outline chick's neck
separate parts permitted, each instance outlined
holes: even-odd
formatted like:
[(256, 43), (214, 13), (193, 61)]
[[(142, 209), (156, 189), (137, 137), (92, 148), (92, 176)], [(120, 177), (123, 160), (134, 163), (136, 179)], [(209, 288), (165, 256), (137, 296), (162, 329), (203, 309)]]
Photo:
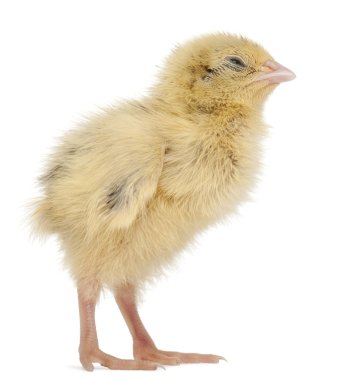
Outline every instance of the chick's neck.
[(225, 130), (235, 132), (245, 126), (248, 127), (251, 121), (254, 124), (262, 124), (262, 107), (250, 106), (241, 102), (225, 100), (220, 103), (216, 103), (216, 106), (211, 108), (201, 107), (196, 106), (190, 102), (188, 103), (183, 100), (166, 96), (155, 98), (151, 105), (158, 112), (165, 114), (194, 123), (200, 127), (208, 127), (214, 130)]

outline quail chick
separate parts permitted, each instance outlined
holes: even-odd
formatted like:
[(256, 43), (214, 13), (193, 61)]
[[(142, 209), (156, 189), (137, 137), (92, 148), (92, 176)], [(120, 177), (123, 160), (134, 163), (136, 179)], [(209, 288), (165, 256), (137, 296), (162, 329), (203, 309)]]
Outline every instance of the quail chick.
[[(56, 234), (64, 253), (65, 263), (77, 285), (80, 316), (80, 337), (79, 354), (81, 363), (86, 370), (92, 371), (94, 362), (112, 369), (156, 369), (159, 364), (171, 365), (181, 363), (216, 363), (223, 357), (215, 355), (184, 353), (159, 350), (145, 328), (137, 311), (137, 292), (145, 282), (161, 273), (199, 232), (233, 212), (240, 203), (245, 200), (253, 186), (259, 165), (259, 146), (266, 128), (262, 119), (262, 107), (266, 98), (279, 83), (291, 80), (296, 76), (289, 70), (275, 61), (261, 46), (245, 38), (222, 33), (200, 37), (175, 48), (159, 75), (158, 81), (143, 99), (126, 101), (105, 110), (63, 136), (48, 160), (44, 174), (39, 178), (43, 196), (34, 202), (33, 221), (37, 235)], [(134, 361), (119, 359), (100, 350), (96, 332), (95, 309), (102, 288), (111, 290), (133, 338)]]

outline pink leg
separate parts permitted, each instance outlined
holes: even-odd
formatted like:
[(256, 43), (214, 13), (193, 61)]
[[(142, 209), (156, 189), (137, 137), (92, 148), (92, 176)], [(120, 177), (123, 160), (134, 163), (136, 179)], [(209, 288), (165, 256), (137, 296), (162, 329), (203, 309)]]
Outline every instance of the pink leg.
[(135, 287), (128, 285), (116, 290), (114, 294), (116, 301), (127, 324), (133, 339), (133, 351), (135, 359), (146, 360), (168, 365), (174, 365), (182, 363), (218, 363), (221, 359), (226, 360), (221, 356), (191, 353), (183, 353), (171, 351), (167, 351), (159, 350), (146, 330), (137, 311)]
[(100, 289), (99, 283), (97, 281), (83, 282), (78, 283), (78, 295), (80, 318), (80, 344), (79, 349), (80, 361), (83, 367), (88, 371), (94, 370), (93, 363), (99, 363), (103, 366), (113, 369), (128, 370), (154, 370), (159, 366), (153, 363), (136, 360), (123, 360), (107, 354), (99, 349), (95, 321), (95, 308)]

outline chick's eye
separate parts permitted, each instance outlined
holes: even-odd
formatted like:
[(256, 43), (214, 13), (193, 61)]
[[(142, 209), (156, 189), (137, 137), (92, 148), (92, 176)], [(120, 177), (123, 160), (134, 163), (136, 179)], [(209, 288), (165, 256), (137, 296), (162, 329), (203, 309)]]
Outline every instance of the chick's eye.
[(235, 57), (227, 57), (225, 58), (229, 65), (236, 68), (240, 69), (240, 70), (246, 67), (246, 65), (244, 61), (241, 58), (237, 57), (233, 56)]
[(230, 59), (229, 61), (234, 64), (241, 66), (242, 66), (244, 65), (242, 61), (240, 59), (236, 58), (230, 58)]

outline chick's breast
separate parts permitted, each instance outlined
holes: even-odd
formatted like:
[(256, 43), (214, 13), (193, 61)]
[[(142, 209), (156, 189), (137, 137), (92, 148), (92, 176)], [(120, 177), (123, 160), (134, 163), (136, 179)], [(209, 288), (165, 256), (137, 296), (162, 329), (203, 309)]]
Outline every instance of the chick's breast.
[(238, 128), (238, 132), (212, 125), (199, 126), (190, 123), (186, 126), (180, 127), (181, 131), (168, 142), (165, 154), (162, 171), (159, 183), (160, 188), (165, 197), (173, 200), (174, 205), (189, 215), (189, 223), (207, 224), (213, 222), (231, 212), (244, 200), (248, 198), (249, 191), (253, 188), (259, 166), (258, 133), (250, 132), (250, 128), (244, 128), (245, 119)]

